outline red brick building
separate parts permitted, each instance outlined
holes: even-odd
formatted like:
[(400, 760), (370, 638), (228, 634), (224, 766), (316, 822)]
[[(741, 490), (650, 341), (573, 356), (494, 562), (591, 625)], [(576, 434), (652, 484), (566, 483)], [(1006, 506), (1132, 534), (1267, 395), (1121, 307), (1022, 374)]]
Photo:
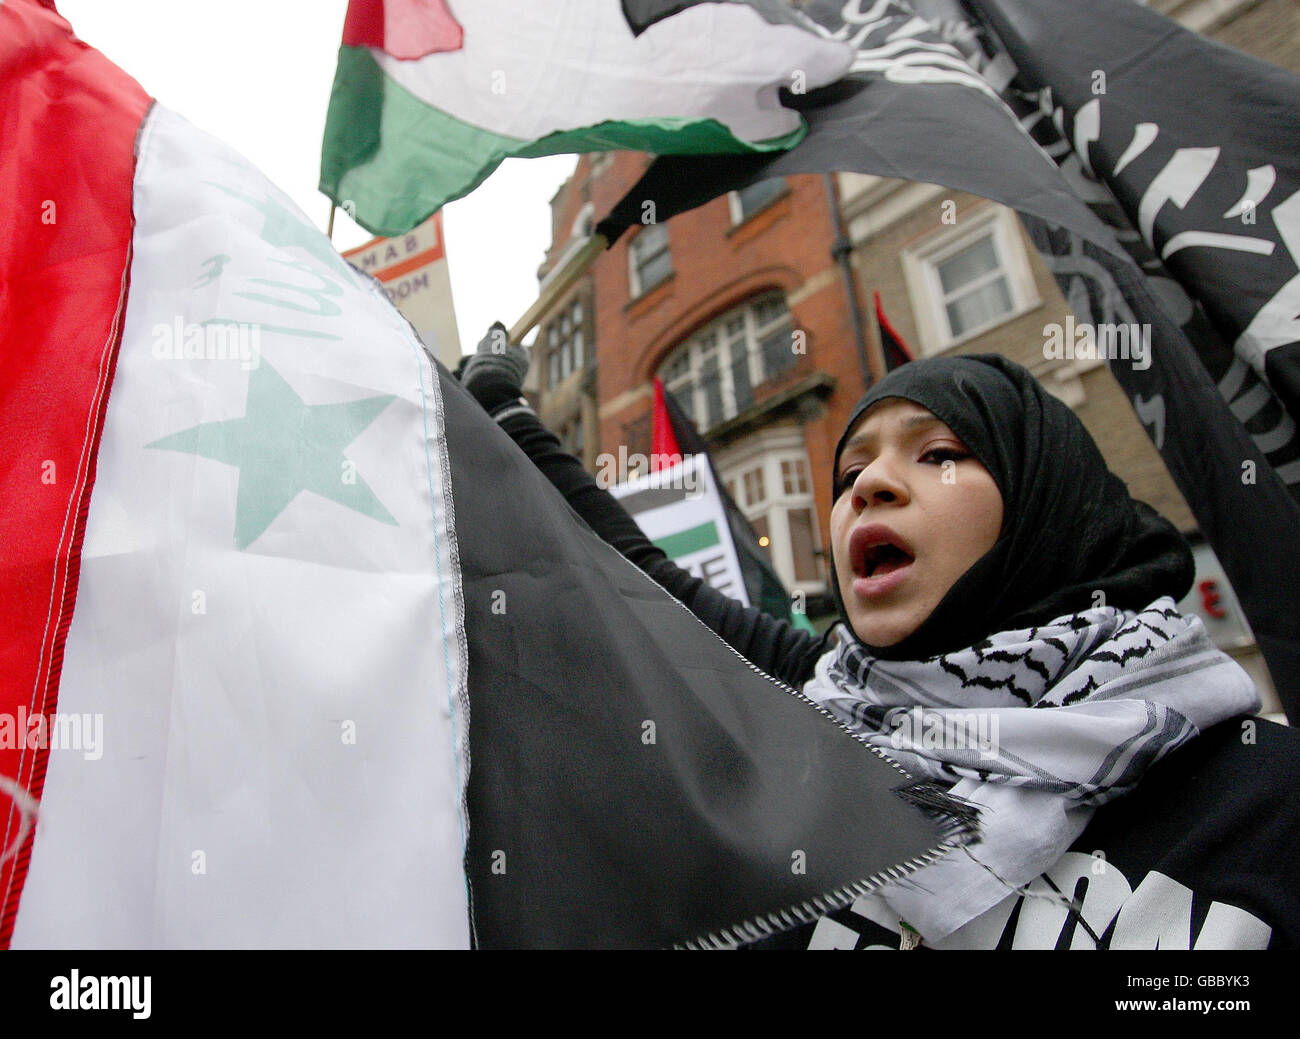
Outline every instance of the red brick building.
[[(542, 419), (594, 468), (598, 453), (649, 453), (653, 378), (658, 374), (705, 434), (721, 476), (761, 536), (767, 537), (774, 564), (788, 586), (814, 596), (826, 590), (825, 537), (834, 446), (850, 410), (866, 386), (843, 269), (831, 255), (836, 236), (828, 179), (810, 175), (769, 181), (664, 222), (642, 224), (601, 255), (587, 277), (552, 311), (536, 342)], [(555, 242), (542, 269), (543, 279), (560, 264), (573, 236), (582, 237), (592, 214), (606, 212), (638, 179), (648, 159), (634, 152), (584, 157), (553, 202)]]

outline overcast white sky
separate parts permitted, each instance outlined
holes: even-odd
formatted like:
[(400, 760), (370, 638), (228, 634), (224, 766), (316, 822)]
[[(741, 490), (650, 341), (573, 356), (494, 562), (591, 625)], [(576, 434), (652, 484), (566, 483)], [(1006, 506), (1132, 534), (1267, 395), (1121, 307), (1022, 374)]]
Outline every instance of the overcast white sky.
[[(219, 4), (186, 0), (56, 0), (58, 8), (83, 40), (105, 53), (162, 103), (239, 150), (294, 199), (323, 232), (327, 225), (330, 203), (317, 189), (321, 140), (347, 0), (220, 0)], [(508, 160), (470, 196), (444, 207), (444, 224), (455, 309), (462, 350), (471, 350), (494, 319), (511, 326), (537, 297), (536, 270), (550, 241), (549, 199), (575, 166), (576, 157), (569, 155), (530, 160)], [(333, 240), (342, 250), (362, 243), (372, 236), (338, 211)]]

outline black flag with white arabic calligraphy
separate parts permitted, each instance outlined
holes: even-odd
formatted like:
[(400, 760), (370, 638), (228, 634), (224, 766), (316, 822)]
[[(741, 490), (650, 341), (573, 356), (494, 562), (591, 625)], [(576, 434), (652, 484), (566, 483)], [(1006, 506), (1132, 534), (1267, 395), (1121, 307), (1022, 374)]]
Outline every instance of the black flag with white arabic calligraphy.
[[(1117, 358), (1108, 362), (1228, 575), (1257, 638), (1290, 719), (1300, 720), (1300, 444), (1286, 401), (1292, 399), (1294, 345), (1275, 341), (1294, 333), (1299, 285), (1292, 248), (1300, 110), (1295, 77), (1185, 31), (1174, 22), (1126, 0), (813, 0), (800, 8), (831, 36), (854, 44), (859, 56), (842, 82), (802, 95), (783, 93), (783, 102), (800, 110), (810, 130), (790, 152), (760, 156), (660, 157), (598, 227), (611, 241), (641, 218), (650, 199), (660, 221), (762, 178), (791, 174), (848, 171), (940, 184), (1014, 207), (1081, 322), (1150, 329), (1150, 363), (1144, 367)], [(1105, 94), (1091, 94), (1098, 70), (1105, 73)], [(1071, 141), (1084, 141), (1089, 166), (1072, 151)], [(1118, 174), (1115, 196), (1104, 182), (1108, 166)], [(1120, 38), (1131, 24), (1138, 42)]]
[[(1113, 232), (1135, 263), (1116, 266), (1078, 236), (1032, 217), (1023, 220), (1077, 315), (1091, 324), (1137, 322), (1152, 326), (1157, 360), (1146, 374), (1122, 364), (1111, 366), (1180, 486), (1239, 594), (1291, 719), (1297, 719), (1297, 674), (1300, 670), (1300, 567), (1295, 566), (1300, 473), (1300, 269), (1300, 77), (1201, 36), (1129, 0), (966, 0), (967, 22), (949, 0), (919, 0), (998, 90), (1024, 128), (1055, 161), (1074, 191)], [(1235, 423), (1212, 420), (1226, 402)], [(1256, 451), (1242, 450), (1243, 428)]]
[[(1233, 350), (1202, 357), (1215, 381), (1239, 392), (1249, 388), (1232, 362), (1249, 366), (1272, 390), (1271, 422), (1259, 428), (1280, 477), (1300, 493), (1300, 443), (1290, 422), (1300, 411), (1300, 77), (1210, 40), (1128, 0), (969, 0), (984, 29), (980, 41), (991, 58), (1004, 53), (1018, 71), (1005, 95), (1097, 214), (1112, 226), (1158, 289), (1172, 315), (1198, 339), (1207, 333), (1195, 325), (1204, 316)], [(1233, 408), (1247, 421), (1266, 409), (1265, 404)]]

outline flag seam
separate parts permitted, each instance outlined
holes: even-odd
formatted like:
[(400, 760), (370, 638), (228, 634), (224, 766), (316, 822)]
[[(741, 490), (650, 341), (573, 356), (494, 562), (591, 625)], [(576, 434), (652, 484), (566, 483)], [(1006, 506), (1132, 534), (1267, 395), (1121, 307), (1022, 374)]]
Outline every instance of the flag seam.
[[(448, 673), (448, 706), (453, 729), (453, 754), (459, 791), (459, 821), (462, 843), (462, 860), (472, 949), (478, 947), (472, 880), (466, 860), (470, 824), (468, 804), (468, 778), (472, 767), (468, 733), (470, 725), (470, 701), (468, 691), (468, 649), (465, 631), (465, 606), (456, 525), (452, 475), (447, 450), (437, 450), (442, 481), (449, 564), (452, 571), (452, 586), (458, 666), (455, 696), (461, 707), (462, 727), (456, 727), (454, 706), (451, 702), (451, 670), (444, 637), (444, 657)], [(389, 299), (384, 285), (376, 276), (349, 264), (351, 271), (363, 282), (370, 295), (389, 308), (389, 313), (400, 320), (403, 335), (415, 354), (419, 374), (424, 432), (424, 446), (435, 541), (435, 565), (438, 569), (440, 613), (445, 625), (446, 611), (439, 554), (436, 547), (437, 527), (437, 495), (429, 449), (428, 399), (433, 396), (435, 428), (442, 431), (441, 439), (445, 441), (445, 411), (437, 362), (424, 344), (413, 324)], [(427, 371), (431, 376), (431, 391), (425, 388), (424, 378)], [(462, 755), (464, 760), (464, 777), (460, 769)]]
[[(472, 948), (478, 948), (478, 941), (471, 873), (465, 860), (468, 853), (468, 833), (470, 826), (468, 803), (468, 779), (472, 766), (468, 734), (471, 708), (468, 693), (468, 648), (466, 642), (464, 596), (456, 532), (455, 503), (448, 451), (438, 450), (439, 467), (445, 492), (442, 496), (446, 518), (448, 552), (452, 573), (452, 590), (458, 657), (456, 684), (456, 697), (461, 707), (463, 726), (455, 729), (454, 750), (457, 772), (462, 843), (461, 857), (466, 888), (467, 910)], [(426, 369), (430, 372), (436, 425), (445, 440), (445, 411), (441, 390), (441, 382), (437, 366), (413, 341), (409, 343), (416, 352), (420, 374), (422, 404), (425, 410), (426, 446), (426, 461), (428, 456), (427, 396), (424, 389), (424, 377)], [(464, 759), (464, 777), (461, 776), (461, 755)], [(440, 572), (440, 606), (442, 596)], [(433, 489), (430, 470), (431, 494)], [(449, 681), (448, 697), (451, 693)]]

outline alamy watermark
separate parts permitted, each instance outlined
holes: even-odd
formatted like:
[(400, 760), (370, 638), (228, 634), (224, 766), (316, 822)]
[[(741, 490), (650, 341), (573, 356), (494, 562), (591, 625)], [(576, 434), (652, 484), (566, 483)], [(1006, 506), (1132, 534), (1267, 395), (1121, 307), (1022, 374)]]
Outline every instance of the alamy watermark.
[(130, 1011), (134, 1019), (148, 1019), (151, 1014), (151, 975), (121, 975), (117, 976), (83, 975), (75, 967), (66, 975), (56, 975), (51, 979), (49, 1004), (52, 1010), (97, 1010)]
[(0, 750), (29, 749), (69, 750), (81, 751), (86, 760), (100, 760), (103, 752), (103, 715), (56, 712), (48, 714), (37, 712), (29, 713), (25, 705), (19, 705), (15, 714), (0, 712)]
[(695, 456), (660, 453), (648, 455), (639, 452), (629, 453), (626, 445), (620, 445), (617, 454), (606, 452), (597, 455), (595, 479), (599, 486), (607, 490), (616, 485), (647, 476), (649, 487), (685, 491), (688, 498), (697, 499), (705, 493), (699, 466), (689, 464)]
[(896, 707), (886, 713), (885, 722), (891, 745), (894, 749), (951, 751), (975, 750), (983, 760), (997, 757), (999, 741), (999, 718), (995, 713), (984, 711), (926, 711)]
[(1151, 325), (1132, 323), (1126, 324), (1076, 322), (1073, 315), (1068, 315), (1063, 323), (1049, 323), (1043, 327), (1043, 357), (1048, 360), (1130, 360), (1134, 370), (1143, 371), (1149, 368), (1151, 363)]
[(154, 324), (152, 331), (153, 341), (151, 351), (154, 358), (161, 360), (239, 360), (245, 371), (257, 368), (260, 363), (261, 328), (258, 324), (218, 321), (186, 324), (179, 315), (173, 322)]

